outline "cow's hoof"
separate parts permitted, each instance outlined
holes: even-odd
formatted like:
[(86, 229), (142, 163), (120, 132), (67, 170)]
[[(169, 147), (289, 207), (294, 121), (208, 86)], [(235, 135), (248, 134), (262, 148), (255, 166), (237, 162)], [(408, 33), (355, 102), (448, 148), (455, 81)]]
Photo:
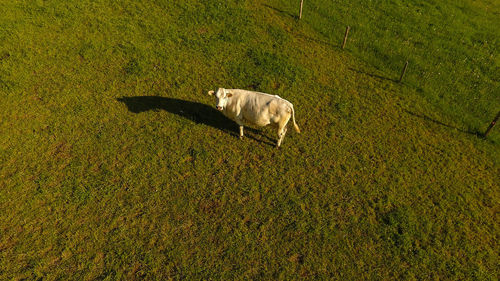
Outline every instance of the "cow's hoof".
[(243, 140), (244, 137), (243, 136), (239, 136), (239, 139), (242, 140)]

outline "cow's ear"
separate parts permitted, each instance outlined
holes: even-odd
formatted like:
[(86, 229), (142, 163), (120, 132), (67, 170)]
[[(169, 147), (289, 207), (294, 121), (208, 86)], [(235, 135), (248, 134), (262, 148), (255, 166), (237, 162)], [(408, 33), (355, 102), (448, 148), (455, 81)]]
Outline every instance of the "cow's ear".
[(212, 96), (214, 93), (213, 89), (212, 91), (211, 89), (209, 92), (208, 90), (208, 95)]
[(232, 97), (234, 95), (232, 93), (228, 93), (227, 96), (228, 97)]

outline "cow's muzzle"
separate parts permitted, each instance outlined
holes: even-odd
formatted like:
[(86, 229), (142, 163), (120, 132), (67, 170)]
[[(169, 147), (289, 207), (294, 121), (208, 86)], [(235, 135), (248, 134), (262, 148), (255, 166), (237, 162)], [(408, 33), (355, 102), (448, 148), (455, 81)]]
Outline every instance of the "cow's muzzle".
[(222, 111), (223, 109), (223, 107), (221, 106), (216, 106), (216, 108), (217, 110)]

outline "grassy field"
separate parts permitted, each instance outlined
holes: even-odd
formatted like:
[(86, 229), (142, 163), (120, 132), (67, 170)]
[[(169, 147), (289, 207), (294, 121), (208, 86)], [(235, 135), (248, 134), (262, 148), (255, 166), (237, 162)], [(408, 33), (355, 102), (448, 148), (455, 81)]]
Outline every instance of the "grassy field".
[[(500, 30), (499, 26), (500, 2), (487, 0), (433, 1), (305, 1), (302, 21), (297, 20), (298, 1), (193, 1), (41, 1), (0, 1), (0, 280), (51, 280), (218, 279), (463, 280), (497, 280), (499, 275), (500, 129), (495, 127), (488, 138), (480, 137), (500, 106)], [(248, 128), (245, 140), (237, 139), (237, 125), (217, 112), (207, 91), (219, 87), (252, 89), (280, 95), (293, 103), (301, 135), (289, 130), (280, 150), (274, 149), (275, 131), (269, 128)], [(346, 24), (352, 27), (346, 50), (340, 48)], [(402, 84), (395, 82), (406, 59), (410, 66)]]

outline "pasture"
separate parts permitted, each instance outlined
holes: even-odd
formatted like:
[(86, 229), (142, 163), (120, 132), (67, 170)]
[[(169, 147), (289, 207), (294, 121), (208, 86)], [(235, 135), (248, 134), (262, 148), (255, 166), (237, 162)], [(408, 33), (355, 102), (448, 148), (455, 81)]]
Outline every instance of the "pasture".
[[(500, 30), (499, 25), (500, 3), (488, 0), (432, 1), (347, 1), (305, 0), (302, 20), (297, 19), (299, 1), (216, 1), (129, 1), (23, 1), (0, 1), (0, 280), (176, 280), (329, 279), (352, 280), (497, 280), (499, 273), (499, 233), (500, 131), (497, 126), (486, 139), (480, 136), (500, 108)], [(279, 95), (293, 103), (301, 135), (290, 128), (280, 150), (274, 149), (275, 131), (270, 128), (246, 128), (246, 139), (238, 140), (238, 126), (214, 109), (214, 100), (206, 94), (217, 87), (250, 89)], [(403, 83), (395, 82), (406, 60), (410, 63)], [(345, 50), (340, 49), (346, 25), (352, 26)]]

